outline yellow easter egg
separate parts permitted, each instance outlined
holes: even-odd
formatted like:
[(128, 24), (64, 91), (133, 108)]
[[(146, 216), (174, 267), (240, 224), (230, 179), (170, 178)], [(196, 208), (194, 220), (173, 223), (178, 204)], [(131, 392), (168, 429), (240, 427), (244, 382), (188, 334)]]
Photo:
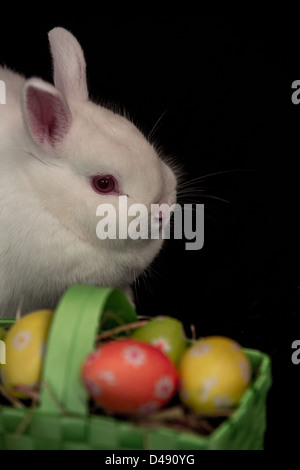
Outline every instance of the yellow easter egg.
[(4, 387), (11, 395), (22, 398), (26, 396), (15, 390), (15, 385), (30, 386), (34, 386), (38, 384), (41, 378), (42, 364), (45, 346), (54, 311), (50, 310), (40, 310), (28, 314), (23, 317), (10, 328), (5, 337), (6, 355), (6, 364), (1, 367), (1, 378)]
[(247, 357), (238, 343), (229, 338), (218, 336), (213, 336), (199, 340), (187, 350), (183, 356), (179, 365), (179, 373), (180, 379), (179, 394), (183, 403), (197, 413), (208, 413), (217, 411), (218, 409), (231, 408), (237, 405), (250, 383), (251, 377), (251, 365)]

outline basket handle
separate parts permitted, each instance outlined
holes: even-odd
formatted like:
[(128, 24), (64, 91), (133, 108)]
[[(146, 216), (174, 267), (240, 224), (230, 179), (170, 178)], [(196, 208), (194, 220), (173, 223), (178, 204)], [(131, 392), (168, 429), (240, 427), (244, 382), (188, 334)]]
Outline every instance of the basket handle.
[(41, 399), (40, 404), (36, 411), (42, 413), (59, 415), (63, 412), (80, 415), (88, 415), (88, 394), (83, 384), (80, 373), (82, 365), (88, 354), (94, 350), (96, 336), (99, 329), (100, 320), (104, 320), (102, 316), (105, 311), (113, 311), (116, 318), (107, 318), (106, 329), (123, 324), (137, 321), (137, 315), (124, 293), (118, 289), (97, 287), (84, 285), (74, 285), (66, 291), (59, 303), (53, 318), (48, 338), (42, 376)]

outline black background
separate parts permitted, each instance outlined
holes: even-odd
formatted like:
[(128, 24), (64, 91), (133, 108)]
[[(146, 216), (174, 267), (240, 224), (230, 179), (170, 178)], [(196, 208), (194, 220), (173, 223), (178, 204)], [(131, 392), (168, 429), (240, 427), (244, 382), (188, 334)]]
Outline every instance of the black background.
[[(273, 386), (268, 399), (268, 424), (265, 449), (297, 449), (298, 433), (294, 431), (300, 419), (300, 406), (298, 388), (300, 367), (291, 363), (291, 343), (300, 337), (299, 317), (300, 313), (299, 235), (298, 231), (300, 106), (291, 104), (292, 82), (300, 78), (300, 53), (297, 49), (297, 24), (288, 19), (269, 17), (259, 20), (259, 14), (246, 24), (247, 15), (243, 14), (238, 18), (215, 12), (192, 16), (97, 16), (70, 18), (36, 19), (21, 25), (6, 19), (0, 27), (0, 62), (28, 76), (36, 75), (51, 82), (51, 63), (46, 32), (56, 25), (66, 27), (77, 37), (85, 52), (91, 97), (120, 104), (126, 108), (145, 132), (149, 132), (161, 115), (165, 113), (156, 130), (156, 140), (184, 167), (186, 181), (209, 174), (223, 172), (194, 183), (194, 189), (204, 189), (203, 197), (191, 191), (188, 200), (205, 204), (205, 244), (201, 251), (185, 251), (183, 241), (170, 240), (154, 265), (150, 275), (136, 285), (138, 313), (148, 315), (169, 314), (182, 320), (189, 335), (189, 324), (195, 325), (197, 336), (226, 335), (240, 342), (243, 346), (264, 351), (272, 357)], [(207, 196), (225, 199), (228, 203)]]

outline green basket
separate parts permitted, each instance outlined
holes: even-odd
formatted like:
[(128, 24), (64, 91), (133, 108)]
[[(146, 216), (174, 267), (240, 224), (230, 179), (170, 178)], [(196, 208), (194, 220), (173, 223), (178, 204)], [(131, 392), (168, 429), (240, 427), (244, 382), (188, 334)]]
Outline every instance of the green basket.
[[(82, 383), (79, 372), (83, 362), (89, 353), (93, 351), (101, 317), (105, 311), (112, 311), (116, 314), (115, 318), (108, 317), (102, 329), (112, 328), (117, 325), (137, 321), (136, 313), (122, 292), (115, 289), (76, 285), (70, 288), (61, 299), (51, 324), (43, 370), (43, 381), (48, 387), (42, 387), (40, 404), (34, 409), (0, 405), (0, 449), (33, 450), (62, 450), (82, 449), (91, 450), (97, 449), (112, 450), (170, 450), (259, 449), (263, 448), (266, 425), (266, 397), (271, 384), (271, 370), (270, 359), (266, 354), (254, 350), (244, 349), (252, 365), (256, 377), (243, 396), (236, 410), (209, 437), (187, 432), (182, 432), (166, 427), (152, 429), (144, 428), (130, 421), (123, 421), (110, 417), (89, 414), (87, 392)], [(11, 325), (11, 320), (0, 318), (0, 326)]]

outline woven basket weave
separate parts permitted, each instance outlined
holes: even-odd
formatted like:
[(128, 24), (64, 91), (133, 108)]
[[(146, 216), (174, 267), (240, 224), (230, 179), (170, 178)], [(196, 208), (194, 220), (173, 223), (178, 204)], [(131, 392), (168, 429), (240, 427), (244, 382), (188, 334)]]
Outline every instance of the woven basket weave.
[[(42, 383), (48, 384), (41, 389), (40, 404), (34, 409), (0, 406), (0, 449), (19, 449), (55, 450), (62, 449), (148, 450), (262, 449), (266, 424), (266, 397), (271, 384), (271, 368), (269, 356), (259, 351), (244, 349), (252, 365), (255, 377), (251, 385), (243, 396), (236, 410), (208, 437), (164, 427), (150, 429), (141, 427), (129, 421), (123, 421), (104, 416), (89, 415), (88, 396), (80, 378), (79, 372), (83, 362), (89, 353), (93, 351), (100, 320), (104, 312), (111, 311), (115, 312), (115, 317), (108, 316), (101, 329), (109, 329), (124, 323), (137, 321), (136, 313), (122, 292), (114, 289), (77, 285), (71, 287), (62, 298), (57, 308), (51, 325), (43, 369)], [(5, 326), (12, 321), (0, 319), (0, 325)]]

